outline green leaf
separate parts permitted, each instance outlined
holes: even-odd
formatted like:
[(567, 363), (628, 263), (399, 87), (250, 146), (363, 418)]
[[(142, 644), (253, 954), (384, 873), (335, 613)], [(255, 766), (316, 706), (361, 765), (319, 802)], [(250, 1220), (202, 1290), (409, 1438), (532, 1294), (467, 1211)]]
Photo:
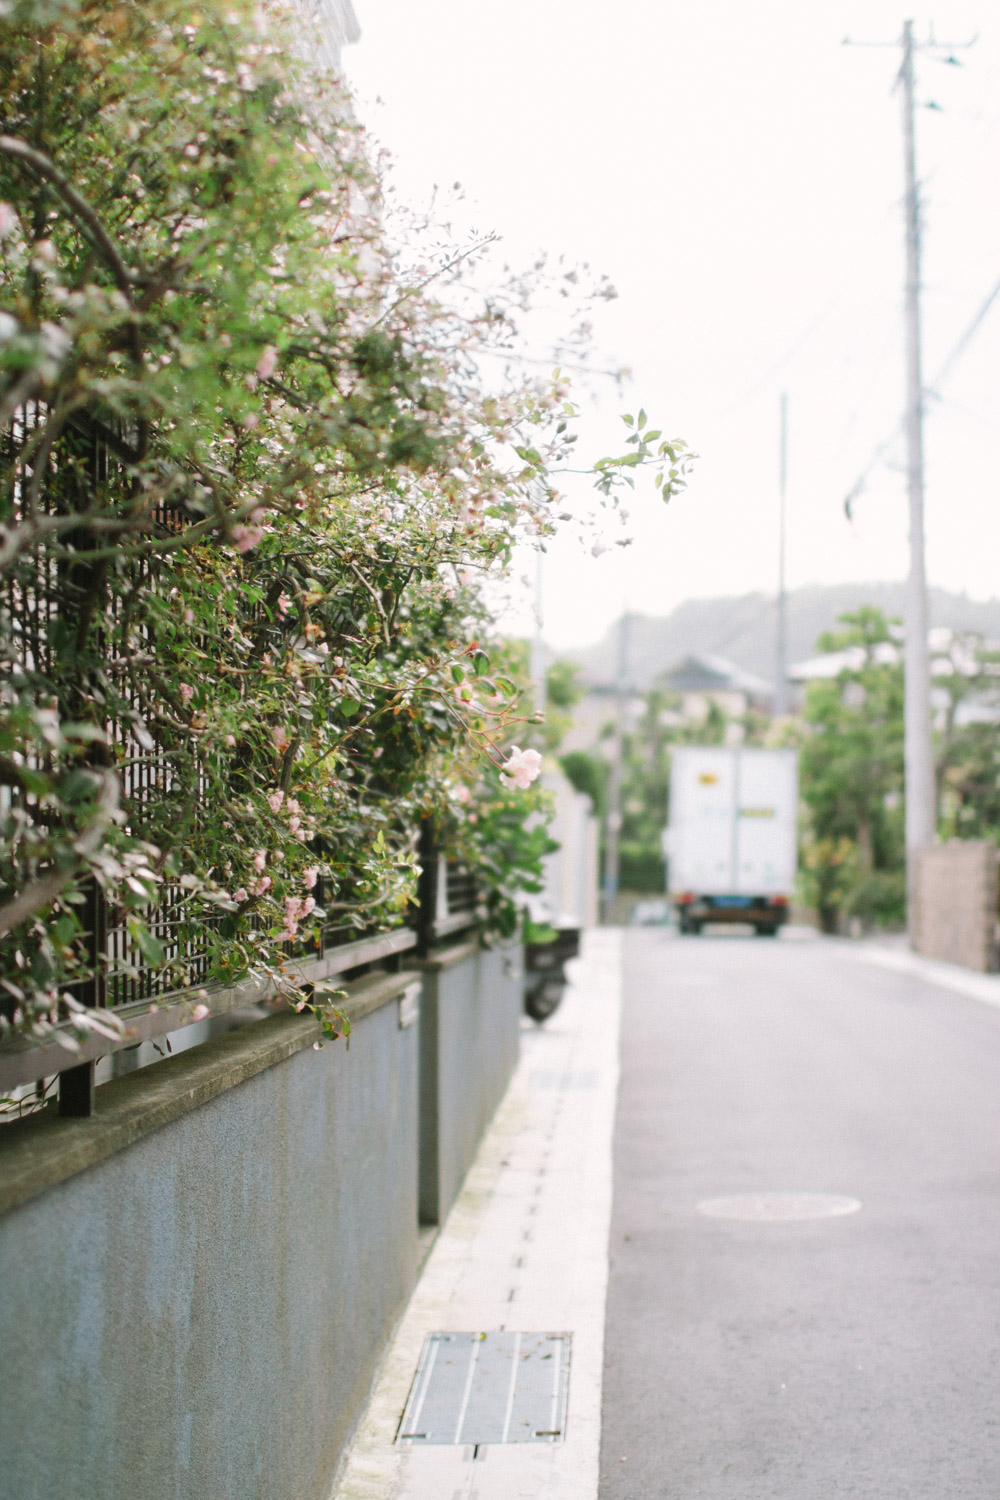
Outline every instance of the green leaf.
[(146, 962), (155, 967), (161, 967), (166, 961), (166, 956), (163, 948), (159, 941), (151, 934), (145, 924), (133, 919), (128, 922), (128, 930)]

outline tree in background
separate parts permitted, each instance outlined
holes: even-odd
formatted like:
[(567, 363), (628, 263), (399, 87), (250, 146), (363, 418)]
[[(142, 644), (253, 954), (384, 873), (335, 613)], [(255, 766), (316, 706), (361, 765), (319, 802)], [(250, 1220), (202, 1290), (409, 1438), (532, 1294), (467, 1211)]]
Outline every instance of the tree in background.
[(877, 922), (902, 920), (905, 908), (903, 805), (903, 671), (890, 623), (881, 610), (867, 606), (840, 617), (845, 629), (821, 636), (817, 648), (823, 652), (856, 651), (856, 662), (842, 667), (835, 677), (808, 685), (800, 741), (801, 793), (806, 812), (802, 860), (806, 899), (816, 908), (824, 931), (836, 931), (843, 914)]
[(939, 831), (942, 837), (1000, 840), (1000, 747), (996, 719), (1000, 703), (1000, 651), (987, 647), (979, 633), (954, 633), (945, 650), (934, 653), (934, 687), (944, 700), (937, 734), (936, 777)]

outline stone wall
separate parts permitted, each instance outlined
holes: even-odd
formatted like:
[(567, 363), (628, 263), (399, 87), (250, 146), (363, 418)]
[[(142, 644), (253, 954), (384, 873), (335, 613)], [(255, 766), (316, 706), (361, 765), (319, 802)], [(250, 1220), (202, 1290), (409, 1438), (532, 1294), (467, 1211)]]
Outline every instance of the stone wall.
[(327, 1500), (340, 1456), (365, 1403), (379, 1357), (417, 1276), (421, 1218), (437, 1223), (446, 1216), (519, 1057), (523, 964), (519, 944), (485, 950), (471, 940), (429, 956), (419, 972), (373, 973), (349, 984), (345, 1009), (353, 1020), (349, 1051), (342, 1040), (317, 1047), (318, 1025), (308, 1015), (278, 1014), (100, 1086), (94, 1115), (70, 1120), (51, 1110), (0, 1127), (0, 1338), (7, 1376), (0, 1412), (0, 1500), (308, 1500)]
[[(418, 1026), (400, 1027), (397, 1006), (390, 1002), (357, 1022), (348, 1053), (343, 1042), (308, 1046), (15, 1208), (0, 1220), (0, 1339), (7, 1375), (0, 1411), (0, 1495), (10, 1500), (321, 1500), (327, 1493), (341, 1450), (363, 1405), (380, 1351), (413, 1285), (417, 1251)], [(106, 1087), (107, 1092), (165, 1087), (249, 1041), (238, 1033)], [(102, 1110), (82, 1125), (101, 1129)]]
[(913, 869), (915, 906), (912, 937), (915, 950), (925, 956), (983, 972), (995, 971), (998, 966), (997, 924), (998, 908), (998, 854), (995, 846), (987, 842), (954, 840), (919, 850)]
[(474, 942), (443, 949), (424, 960), (425, 980), (421, 1009), (420, 1219), (427, 1224), (443, 1223), (460, 1189), (484, 1131), (505, 1092), (518, 1059), (523, 1008), (523, 952), (519, 944), (506, 944), (483, 950)]

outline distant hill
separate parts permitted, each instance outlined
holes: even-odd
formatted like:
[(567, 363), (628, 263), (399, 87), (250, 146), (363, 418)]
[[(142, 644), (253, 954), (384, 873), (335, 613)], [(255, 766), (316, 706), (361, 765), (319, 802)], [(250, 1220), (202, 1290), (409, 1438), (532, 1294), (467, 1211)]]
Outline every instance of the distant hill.
[[(630, 684), (640, 690), (648, 688), (658, 675), (691, 654), (711, 654), (726, 658), (748, 671), (773, 681), (776, 656), (776, 602), (772, 595), (757, 594), (685, 601), (664, 618), (635, 615), (629, 617), (628, 656)], [(903, 583), (861, 583), (801, 588), (788, 594), (788, 664), (813, 656), (817, 637), (836, 626), (837, 616), (866, 604), (882, 608), (890, 617), (903, 615), (904, 587)], [(931, 625), (979, 632), (989, 639), (1000, 640), (1000, 598), (982, 602), (938, 588), (929, 589)], [(584, 683), (595, 688), (610, 686), (615, 679), (618, 650), (618, 624), (599, 642), (590, 647), (558, 654), (581, 665)]]

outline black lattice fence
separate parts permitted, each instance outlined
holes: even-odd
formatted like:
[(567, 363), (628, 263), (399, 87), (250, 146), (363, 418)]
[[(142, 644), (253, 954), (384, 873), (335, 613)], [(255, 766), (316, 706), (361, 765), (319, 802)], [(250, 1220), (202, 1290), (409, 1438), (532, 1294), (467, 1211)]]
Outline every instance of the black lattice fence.
[[(73, 544), (25, 551), (1, 587), (8, 670), (30, 688), (43, 690), (54, 681), (76, 717), (103, 728), (103, 739), (87, 747), (86, 762), (94, 771), (116, 774), (128, 832), (145, 838), (152, 809), (161, 816), (173, 797), (196, 809), (204, 787), (181, 779), (157, 726), (149, 675), (157, 663), (157, 641), (146, 615), (130, 607), (133, 596), (157, 586), (157, 557), (138, 551), (112, 565), (131, 571), (110, 590), (99, 572), (110, 564), (86, 518), (128, 503), (130, 435), (81, 414), (61, 425), (40, 402), (18, 409), (0, 439), (15, 524), (31, 521), (39, 534), (57, 535), (64, 520)], [(225, 919), (209, 911), (193, 922), (187, 891), (161, 874), (154, 903), (143, 905), (141, 935), (126, 910), (110, 901), (96, 878), (85, 882), (76, 908), (82, 964), (68, 990), (87, 1007), (116, 1012), (133, 1038), (151, 1039), (189, 1021), (195, 995), (211, 1014), (246, 1003), (248, 985), (210, 986), (213, 926)], [(418, 942), (424, 951), (476, 925), (479, 913), (476, 885), (469, 871), (442, 858), (427, 824), (421, 836), (419, 904), (412, 926), (387, 933), (332, 916), (301, 943), (283, 945), (289, 971), (307, 984), (399, 962), (399, 954)], [(40, 1080), (34, 1097), (43, 1100), (53, 1074), (61, 1074), (60, 1107), (66, 1113), (89, 1113), (93, 1105), (94, 1060), (116, 1046), (92, 1037), (80, 1063), (54, 1044), (15, 1043), (0, 1055), (0, 1096), (9, 1092), (12, 1080)], [(17, 778), (6, 778), (0, 789), (0, 811), (17, 807), (25, 818), (44, 828), (48, 812)], [(146, 531), (167, 538), (186, 520), (163, 505), (145, 516)], [(89, 654), (74, 665), (74, 643), (89, 641)], [(38, 751), (37, 770), (51, 772), (53, 756)], [(313, 893), (318, 907), (325, 905), (322, 875)]]

